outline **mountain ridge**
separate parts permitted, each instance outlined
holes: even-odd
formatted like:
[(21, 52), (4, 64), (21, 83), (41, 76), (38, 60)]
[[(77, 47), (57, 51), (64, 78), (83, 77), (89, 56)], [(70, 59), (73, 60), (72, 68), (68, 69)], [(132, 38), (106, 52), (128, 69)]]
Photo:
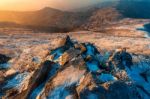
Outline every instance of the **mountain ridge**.
[[(52, 32), (66, 32), (73, 31), (77, 29), (84, 30), (89, 30), (93, 29), (97, 31), (99, 31), (111, 23), (119, 20), (125, 18), (132, 18), (139, 19), (137, 18), (145, 19), (150, 18), (150, 13), (148, 9), (150, 3), (146, 1), (130, 1), (121, 0), (113, 2), (109, 1), (94, 5), (86, 8), (81, 8), (80, 10), (82, 11), (71, 11), (73, 12), (59, 10), (54, 8), (46, 7), (42, 9), (34, 11), (28, 11), (22, 12), (18, 11), (0, 11), (0, 20), (1, 24), (0, 26), (2, 26), (2, 23), (9, 22), (11, 23), (11, 26), (13, 26), (12, 24), (13, 22), (15, 27), (17, 23), (19, 27), (20, 26), (38, 30), (42, 30)], [(139, 4), (143, 4), (147, 4), (144, 6)], [(5, 26), (7, 26), (6, 23)], [(130, 9), (130, 13), (129, 11)]]

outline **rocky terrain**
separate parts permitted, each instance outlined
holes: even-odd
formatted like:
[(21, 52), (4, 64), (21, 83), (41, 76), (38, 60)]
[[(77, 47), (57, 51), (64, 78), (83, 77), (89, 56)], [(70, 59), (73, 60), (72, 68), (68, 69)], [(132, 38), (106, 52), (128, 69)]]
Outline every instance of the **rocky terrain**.
[[(149, 74), (150, 70), (150, 58), (149, 47), (144, 46), (150, 46), (149, 38), (145, 38), (145, 32), (135, 29), (141, 25), (141, 20), (139, 23), (136, 19), (134, 26), (132, 23), (132, 28), (127, 26), (123, 28), (114, 25), (111, 29), (116, 30), (116, 33), (110, 31), (113, 31), (108, 28), (109, 32), (99, 33), (87, 31), (67, 33), (57, 33), (53, 34), (41, 33), (31, 33), (35, 31), (30, 30), (10, 29), (5, 28), (1, 28), (0, 39), (0, 98), (5, 99), (44, 99), (42, 98), (52, 99), (100, 99), (98, 98), (109, 99), (115, 98), (120, 99), (149, 99), (150, 95), (150, 78)], [(126, 28), (126, 32), (120, 30)], [(116, 34), (118, 30), (120, 34)], [(134, 31), (136, 35), (133, 35)], [(20, 36), (20, 32), (22, 33)], [(126, 34), (128, 31), (128, 35)]]
[(150, 99), (150, 25), (149, 2), (145, 0), (140, 0), (136, 1), (132, 0), (121, 0), (114, 2), (105, 2), (100, 4), (92, 5), (91, 7), (78, 9), (70, 12), (66, 11), (63, 11), (47, 7), (37, 11), (15, 12), (17, 11), (0, 11), (0, 99)]

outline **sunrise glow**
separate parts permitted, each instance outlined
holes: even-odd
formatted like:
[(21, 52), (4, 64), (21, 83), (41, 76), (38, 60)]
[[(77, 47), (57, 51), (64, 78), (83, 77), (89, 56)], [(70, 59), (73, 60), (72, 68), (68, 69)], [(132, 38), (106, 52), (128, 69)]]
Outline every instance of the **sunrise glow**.
[(102, 1), (100, 0), (0, 0), (0, 10), (13, 10), (22, 11), (35, 10), (40, 9), (44, 7), (48, 7), (47, 6), (49, 7), (61, 9), (66, 9), (64, 10), (78, 8), (90, 5), (91, 4)]

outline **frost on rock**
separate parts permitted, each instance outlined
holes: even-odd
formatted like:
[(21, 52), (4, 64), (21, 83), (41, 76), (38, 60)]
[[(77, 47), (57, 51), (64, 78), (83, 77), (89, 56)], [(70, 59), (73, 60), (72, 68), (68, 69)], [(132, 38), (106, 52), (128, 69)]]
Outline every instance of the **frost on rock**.
[(7, 81), (6, 80), (6, 85), (3, 86), (2, 89), (6, 89), (15, 88), (19, 90), (20, 90), (21, 86), (23, 85), (23, 81), (28, 80), (27, 77), (28, 75), (29, 77), (29, 73), (27, 72), (23, 72), (25, 73), (18, 74), (16, 75), (12, 78)]
[[(148, 63), (144, 62), (140, 62), (140, 63), (134, 65), (134, 67), (133, 65), (131, 69), (127, 68), (126, 68), (128, 75), (133, 82), (138, 88), (138, 89), (143, 91), (147, 93), (146, 94), (150, 97), (150, 65)], [(142, 91), (138, 92), (141, 93), (141, 92)], [(145, 98), (145, 95), (144, 96)]]
[(110, 74), (101, 74), (99, 77), (99, 78), (102, 82), (106, 82), (118, 80), (112, 75)]
[(29, 97), (29, 99), (36, 99), (40, 94), (41, 96), (45, 83), (45, 82), (41, 84), (35, 89), (33, 91)]
[[(23, 99), (83, 99), (141, 99), (150, 99), (150, 61), (148, 57), (146, 61), (142, 61), (146, 58), (144, 56), (138, 59), (134, 58), (141, 55), (133, 55), (127, 52), (125, 48), (122, 48), (115, 51), (107, 52), (99, 52), (97, 48), (93, 44), (89, 43), (84, 43), (74, 42), (67, 36), (64, 38), (60, 39), (60, 41), (56, 48), (47, 51), (43, 51), (45, 55), (42, 54), (43, 58), (38, 56), (35, 52), (34, 55), (30, 55), (30, 58), (26, 57), (26, 53), (28, 54), (33, 50), (27, 50), (20, 55), (18, 59), (21, 60), (18, 65), (19, 69), (14, 66), (9, 66), (7, 61), (0, 63), (0, 70), (2, 66), (3, 67), (8, 68), (0, 71), (0, 74), (7, 74), (8, 77), (4, 77), (7, 75), (1, 75), (5, 79), (0, 79), (0, 98)], [(38, 63), (33, 66), (24, 65), (31, 62)], [(25, 64), (21, 65), (23, 61)], [(18, 62), (16, 58), (16, 63)], [(27, 65), (32, 65), (31, 63)], [(28, 68), (32, 67), (33, 69)], [(38, 52), (38, 50), (35, 51)]]
[[(29, 80), (32, 74), (33, 73), (25, 72), (24, 73), (16, 74), (12, 77), (9, 79), (7, 79), (2, 85), (4, 86), (1, 86), (0, 91), (1, 96), (2, 96), (9, 95), (7, 96), (11, 95), (12, 92), (13, 94), (13, 90), (14, 91), (18, 93), (20, 93), (28, 88), (29, 84)], [(10, 89), (11, 91), (9, 91)]]
[(38, 75), (37, 74), (37, 78), (33, 84), (32, 88), (33, 87), (36, 85), (36, 87), (31, 90), (33, 91), (29, 92), (28, 98), (30, 99), (34, 99), (38, 97), (43, 93), (44, 89), (45, 86), (47, 82), (50, 78), (54, 76), (59, 68), (59, 65), (57, 64), (52, 63), (54, 62), (46, 61), (42, 66), (42, 67)]
[(52, 51), (51, 54), (52, 55), (54, 55), (54, 60), (56, 60), (66, 51), (62, 48), (58, 48), (58, 49)]
[(97, 61), (89, 61), (91, 62), (86, 62), (86, 64), (88, 68), (91, 72), (95, 72), (99, 70), (99, 68), (100, 70), (99, 65)]
[(0, 70), (3, 69), (9, 69), (11, 67), (11, 63), (2, 63), (4, 64), (0, 64)]
[(65, 99), (72, 94), (71, 93), (71, 92), (64, 87), (66, 86), (61, 86), (56, 88), (50, 93), (49, 94), (49, 95), (47, 99)]

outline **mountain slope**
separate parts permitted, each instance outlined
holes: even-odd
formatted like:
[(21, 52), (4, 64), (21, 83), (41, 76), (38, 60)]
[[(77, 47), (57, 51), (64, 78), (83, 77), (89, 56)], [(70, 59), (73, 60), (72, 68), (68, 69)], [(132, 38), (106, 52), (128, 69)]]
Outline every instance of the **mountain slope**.
[(87, 23), (86, 23), (82, 26), (86, 29), (92, 29), (93, 31), (93, 29), (97, 31), (103, 30), (105, 26), (111, 23), (112, 22), (119, 20), (121, 17), (120, 13), (118, 13), (118, 12), (115, 8), (109, 7), (107, 8), (105, 8), (99, 9), (93, 12), (93, 13), (88, 20)]
[(21, 12), (5, 11), (1, 11), (0, 14), (0, 21), (17, 22), (15, 23), (23, 24), (32, 25), (30, 24), (35, 24), (37, 23), (32, 23), (33, 21), (38, 23), (39, 22), (43, 20), (45, 18), (46, 20), (49, 16), (49, 18), (53, 18), (54, 15), (56, 19), (56, 15), (58, 15), (62, 13), (61, 11), (49, 8), (45, 8), (38, 11), (26, 12)]
[(22, 25), (28, 26), (33, 28), (37, 28), (41, 29), (39, 28), (48, 29), (53, 29), (55, 32), (55, 28), (56, 30), (63, 29), (72, 29), (74, 27), (80, 26), (79, 25), (84, 22), (82, 22), (82, 18), (86, 19), (84, 18), (86, 17), (82, 17), (83, 15), (75, 13), (69, 12), (64, 12), (56, 9), (48, 8), (48, 7), (37, 11), (27, 12), (21, 12), (1, 11), (0, 14), (0, 21), (3, 22), (12, 22)]
[(136, 1), (134, 0), (121, 0), (117, 1), (108, 1), (94, 5), (90, 6), (85, 8), (77, 9), (71, 12), (63, 11), (47, 7), (43, 9), (36, 11), (21, 12), (9, 11), (0, 11), (0, 26), (13, 26), (13, 23), (15, 23), (14, 25), (15, 27), (20, 26), (24, 26), (33, 29), (42, 30), (52, 32), (66, 32), (71, 31), (77, 29), (94, 30), (99, 31), (103, 29), (110, 24), (115, 21), (115, 22), (119, 20), (121, 18), (141, 18), (145, 19), (150, 18), (150, 10), (149, 12), (150, 6), (150, 2), (145, 0)]

